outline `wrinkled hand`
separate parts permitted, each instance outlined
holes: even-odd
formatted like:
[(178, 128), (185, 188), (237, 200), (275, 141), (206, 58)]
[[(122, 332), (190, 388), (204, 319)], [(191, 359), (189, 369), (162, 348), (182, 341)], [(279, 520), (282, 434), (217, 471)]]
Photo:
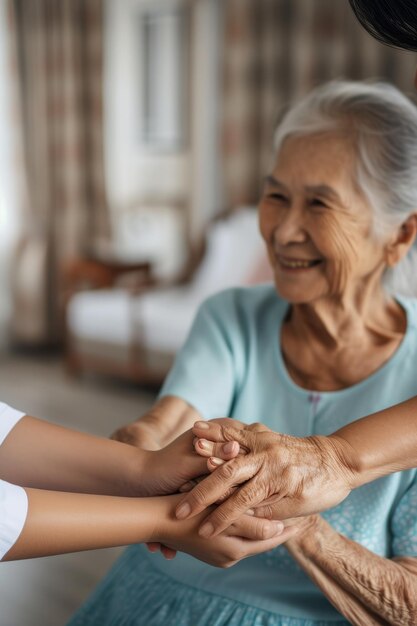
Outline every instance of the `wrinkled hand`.
[(176, 396), (165, 396), (156, 401), (149, 410), (139, 418), (132, 422), (121, 427), (113, 434), (113, 438), (122, 442), (144, 449), (158, 449), (167, 445), (177, 437), (191, 428), (194, 422), (202, 418), (195, 408), (182, 399)]
[[(207, 517), (200, 531), (203, 536), (207, 537), (218, 534), (249, 510), (256, 508), (256, 515), (272, 519), (284, 519), (309, 515), (337, 505), (349, 494), (354, 483), (354, 472), (350, 460), (354, 456), (344, 439), (334, 436), (314, 436), (302, 438), (276, 433), (259, 424), (247, 427), (237, 424), (238, 428), (207, 422), (197, 422), (193, 430), (196, 437), (195, 449), (201, 456), (210, 457), (218, 455), (221, 445), (228, 441), (237, 441), (244, 453), (222, 465), (184, 497), (176, 512), (178, 520), (192, 517), (220, 499), (234, 487), (239, 486), (231, 496)], [(203, 449), (199, 443), (200, 438), (204, 440)], [(209, 469), (215, 470), (209, 459)]]
[(142, 419), (123, 426), (115, 431), (111, 436), (112, 439), (146, 450), (158, 450), (163, 446), (157, 429), (154, 424), (148, 423), (146, 420)]

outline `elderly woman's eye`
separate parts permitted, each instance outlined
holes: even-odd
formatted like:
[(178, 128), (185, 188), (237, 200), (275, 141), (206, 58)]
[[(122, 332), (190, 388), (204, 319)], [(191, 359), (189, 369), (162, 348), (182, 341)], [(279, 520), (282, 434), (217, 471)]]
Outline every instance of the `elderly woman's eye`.
[(310, 200), (310, 205), (314, 207), (325, 207), (327, 206), (325, 202), (319, 198), (314, 198)]
[(270, 192), (272, 193), (267, 193), (267, 197), (272, 200), (279, 202), (286, 202), (287, 200), (286, 196), (283, 195), (283, 194), (275, 192)]

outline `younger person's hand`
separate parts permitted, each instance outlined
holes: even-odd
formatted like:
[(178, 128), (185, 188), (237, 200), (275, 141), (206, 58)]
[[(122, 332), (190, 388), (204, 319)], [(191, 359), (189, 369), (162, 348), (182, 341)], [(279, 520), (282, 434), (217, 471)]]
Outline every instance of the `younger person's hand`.
[(205, 539), (199, 536), (198, 528), (207, 512), (187, 521), (179, 521), (175, 519), (174, 510), (179, 501), (179, 495), (158, 499), (158, 504), (161, 508), (160, 514), (156, 516), (156, 525), (154, 531), (154, 541), (165, 545), (174, 555), (177, 550), (190, 554), (196, 558), (212, 565), (223, 568), (228, 568), (245, 558), (270, 550), (287, 541), (297, 533), (298, 529), (296, 525), (285, 528), (281, 522), (270, 521), (247, 515), (243, 516), (213, 539)]
[[(141, 474), (138, 478), (140, 482), (140, 494), (150, 496), (172, 494), (184, 489), (185, 484), (190, 486), (190, 482), (203, 478), (208, 472), (206, 460), (195, 452), (193, 445), (194, 435), (190, 429), (164, 448), (156, 451), (141, 451), (141, 456), (145, 455), (145, 460)], [(218, 453), (219, 457), (218, 462), (222, 462), (234, 458), (239, 452), (239, 444), (234, 444), (223, 450), (219, 447)], [(152, 553), (160, 550), (169, 560), (175, 556), (175, 551), (157, 542), (148, 543), (148, 548)]]
[[(138, 487), (142, 496), (166, 495), (175, 493), (192, 480), (197, 479), (208, 474), (207, 460), (195, 452), (193, 444), (194, 433), (190, 430), (181, 435), (171, 443), (165, 447), (155, 451), (141, 450), (142, 467), (141, 476), (138, 475)], [(239, 453), (239, 447), (236, 443), (224, 450), (218, 449), (219, 462), (223, 462), (234, 458)]]

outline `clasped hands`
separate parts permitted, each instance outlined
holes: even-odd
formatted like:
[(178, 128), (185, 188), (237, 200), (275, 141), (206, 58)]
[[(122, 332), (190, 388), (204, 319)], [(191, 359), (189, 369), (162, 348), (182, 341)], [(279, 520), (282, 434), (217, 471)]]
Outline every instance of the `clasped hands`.
[[(275, 433), (261, 424), (245, 425), (235, 420), (224, 419), (207, 422), (197, 422), (192, 430), (185, 433), (166, 447), (151, 455), (148, 474), (151, 478), (145, 489), (145, 495), (171, 493), (190, 490), (184, 497), (177, 496), (175, 513), (178, 520), (195, 521), (195, 536), (203, 541), (211, 540), (214, 552), (216, 548), (215, 539), (224, 536), (238, 538), (245, 543), (245, 549), (239, 548), (240, 558), (230, 559), (231, 564), (245, 556), (262, 551), (262, 541), (266, 550), (286, 542), (301, 531), (305, 532), (315, 522), (315, 514), (339, 503), (348, 495), (354, 483), (353, 471), (349, 465), (349, 452), (344, 441), (336, 436), (324, 437), (316, 436), (301, 438)], [(160, 548), (167, 558), (175, 557), (175, 550), (159, 543), (148, 544), (153, 552)], [(250, 552), (249, 543), (256, 544), (256, 549)]]
[[(183, 496), (178, 493), (185, 490), (190, 483), (190, 478), (200, 480), (208, 475), (207, 459), (194, 451), (193, 445), (194, 433), (189, 430), (164, 447), (157, 450), (141, 449), (141, 467), (136, 470), (136, 485), (133, 489), (134, 495), (149, 496), (178, 494), (167, 499), (172, 501), (172, 522), (169, 527), (176, 537), (175, 547), (159, 540), (147, 545), (151, 551), (161, 550), (166, 558), (174, 558), (179, 545), (186, 551), (203, 560), (222, 567), (230, 566), (242, 558), (270, 549), (283, 542), (279, 536), (283, 528), (281, 522), (243, 514), (219, 533), (215, 539), (210, 541), (198, 535), (198, 528), (204, 518), (215, 507), (208, 505), (203, 512), (186, 521), (178, 521), (175, 517), (175, 508)], [(238, 444), (232, 444), (229, 450), (219, 451), (222, 463), (234, 457), (239, 451)], [(154, 446), (148, 436), (148, 426), (138, 423), (140, 436), (145, 435), (145, 441), (137, 437), (136, 444)]]
[[(200, 536), (207, 538), (216, 536), (241, 516), (248, 513), (263, 519), (279, 520), (283, 521), (282, 542), (310, 525), (314, 514), (334, 506), (346, 498), (355, 484), (353, 453), (346, 441), (336, 435), (326, 436), (295, 437), (274, 432), (261, 424), (246, 425), (234, 420), (223, 419), (206, 422), (196, 422), (193, 429), (195, 450), (199, 455), (208, 459), (207, 465), (211, 475), (198, 483), (178, 505), (176, 515), (178, 519), (186, 519), (196, 515), (214, 503), (221, 503), (206, 518), (199, 531)], [(224, 463), (224, 449), (233, 452), (233, 458)]]

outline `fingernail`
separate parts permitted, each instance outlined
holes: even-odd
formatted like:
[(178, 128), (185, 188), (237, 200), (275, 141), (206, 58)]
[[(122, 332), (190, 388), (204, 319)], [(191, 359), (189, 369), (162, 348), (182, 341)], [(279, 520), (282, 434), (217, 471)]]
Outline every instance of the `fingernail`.
[(234, 448), (234, 442), (229, 442), (223, 445), (223, 452), (227, 454), (233, 452)]
[(177, 519), (185, 519), (190, 514), (191, 510), (191, 508), (189, 504), (185, 502), (179, 505), (176, 510), (176, 515)]
[(246, 511), (246, 514), (252, 516), (256, 515), (255, 514), (255, 510), (254, 509), (250, 509)]
[(216, 457), (210, 457), (210, 459), (209, 460), (212, 465), (219, 466), (223, 464), (224, 464), (224, 460), (220, 459)]
[(211, 427), (206, 422), (202, 421), (199, 421), (194, 424), (194, 428), (205, 430), (209, 429)]
[(284, 529), (284, 524), (281, 522), (275, 522), (273, 525), (275, 532), (274, 534), (277, 535), (282, 533)]
[(213, 446), (207, 440), (203, 439), (199, 439), (197, 444), (199, 448), (206, 451), (210, 449)]
[(210, 523), (206, 523), (201, 527), (199, 531), (199, 535), (205, 538), (209, 538), (213, 533), (214, 532), (214, 528), (212, 524)]

